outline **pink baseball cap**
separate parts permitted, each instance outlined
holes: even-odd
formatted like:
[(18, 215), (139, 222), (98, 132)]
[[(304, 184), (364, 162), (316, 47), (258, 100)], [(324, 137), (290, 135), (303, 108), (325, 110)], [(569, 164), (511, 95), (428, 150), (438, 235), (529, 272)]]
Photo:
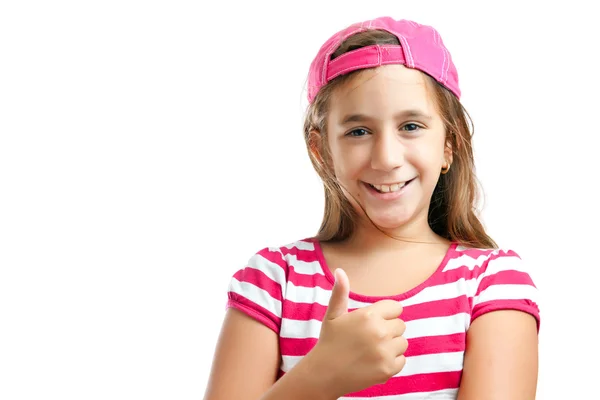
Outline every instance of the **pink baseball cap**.
[[(308, 99), (311, 104), (319, 90), (327, 83), (338, 76), (357, 70), (391, 64), (402, 64), (409, 68), (417, 69), (429, 75), (459, 98), (461, 94), (458, 82), (458, 74), (449, 52), (443, 43), (440, 35), (433, 27), (421, 24), (408, 20), (395, 20), (388, 16), (362, 22), (355, 23), (336, 33), (325, 42), (310, 65), (308, 81)], [(332, 60), (331, 56), (343, 41), (355, 33), (373, 29), (384, 30), (394, 35), (399, 39), (400, 45), (373, 45), (350, 51)]]

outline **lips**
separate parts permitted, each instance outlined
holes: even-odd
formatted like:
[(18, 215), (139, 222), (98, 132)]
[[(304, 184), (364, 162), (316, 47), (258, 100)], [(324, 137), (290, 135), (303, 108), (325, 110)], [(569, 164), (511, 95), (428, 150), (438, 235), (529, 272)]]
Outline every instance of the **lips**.
[(414, 178), (406, 181), (389, 184), (373, 184), (365, 182), (365, 183), (376, 191), (380, 193), (392, 193), (396, 192), (400, 190), (410, 183)]
[[(412, 179), (405, 181), (389, 184), (384, 184), (384, 185), (367, 183), (363, 181), (360, 182), (364, 187), (371, 198), (375, 199), (378, 201), (385, 201), (383, 202), (395, 201), (405, 196), (407, 192), (411, 191), (412, 186), (411, 183), (417, 178), (412, 178)], [(390, 190), (386, 191), (383, 190)]]

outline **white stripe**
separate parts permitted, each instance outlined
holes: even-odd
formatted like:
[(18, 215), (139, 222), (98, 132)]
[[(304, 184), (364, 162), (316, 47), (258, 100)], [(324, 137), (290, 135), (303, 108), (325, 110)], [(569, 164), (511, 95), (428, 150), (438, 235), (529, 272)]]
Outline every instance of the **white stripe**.
[(515, 256), (511, 257), (501, 257), (490, 261), (484, 273), (481, 274), (478, 278), (479, 283), (484, 278), (502, 271), (516, 271), (526, 273), (528, 273), (526, 264), (519, 258)]
[[(400, 302), (404, 307), (432, 301), (442, 300), (455, 298), (464, 295), (472, 296), (476, 291), (477, 283), (475, 279), (468, 280), (460, 279), (458, 281), (445, 284), (427, 287), (415, 295)], [(324, 306), (328, 306), (332, 291), (318, 287), (312, 287), (296, 286), (291, 282), (287, 282), (286, 297), (289, 301), (297, 303), (316, 303)], [(373, 304), (350, 299), (349, 300), (349, 308), (361, 308)]]
[(442, 317), (437, 317), (427, 318), (410, 321), (405, 322), (406, 330), (403, 336), (407, 339), (430, 336), (434, 336), (449, 335), (459, 333), (464, 333), (468, 327), (470, 322), (470, 313), (459, 313), (454, 315)]
[(310, 250), (314, 251), (315, 249), (314, 243), (305, 241), (298, 241), (282, 246), (288, 249), (294, 248), (294, 247), (300, 250)]
[[(326, 307), (328, 306), (332, 291), (318, 287), (311, 287), (297, 286), (288, 281), (286, 291), (286, 298), (290, 301), (297, 303), (319, 304)], [(349, 308), (360, 308), (368, 305), (372, 303), (359, 302), (349, 298)]]
[(239, 281), (235, 278), (232, 278), (229, 286), (229, 290), (238, 294), (248, 299), (279, 317), (282, 315), (282, 305), (280, 301), (274, 298), (266, 291), (248, 282)]
[(470, 293), (474, 294), (477, 283), (475, 279), (466, 280), (461, 278), (454, 282), (438, 285), (425, 287), (425, 288), (413, 296), (402, 301), (401, 302), (404, 307), (429, 302), (455, 298), (459, 296), (466, 295)]
[[(443, 317), (437, 317), (420, 319), (406, 322), (406, 330), (403, 336), (408, 339), (427, 336), (449, 335), (459, 333), (465, 333), (470, 321), (470, 314), (464, 313)], [(283, 318), (281, 326), (280, 337), (285, 338), (313, 338), (318, 339), (321, 327), (321, 321), (313, 319), (306, 321)]]
[(296, 320), (285, 318), (283, 318), (281, 323), (280, 336), (282, 338), (296, 338), (300, 339), (307, 338), (314, 338), (318, 339), (319, 337), (321, 325), (321, 321), (313, 319), (306, 321)]
[(423, 399), (432, 400), (456, 400), (458, 393), (458, 389), (445, 389), (437, 391), (429, 392), (410, 393), (406, 394), (385, 396), (371, 397), (342, 397), (337, 400), (371, 400), (375, 399), (384, 400), (425, 400)]
[(419, 374), (448, 372), (457, 371), (461, 371), (463, 367), (464, 355), (463, 351), (458, 352), (440, 353), (409, 357), (406, 358), (406, 365), (397, 376), (407, 376)]
[(318, 261), (306, 262), (307, 261), (298, 260), (296, 255), (289, 254), (286, 257), (287, 262), (290, 267), (293, 267), (296, 273), (306, 275), (314, 275), (316, 274), (321, 275), (325, 275), (320, 264)]
[[(449, 260), (447, 264), (443, 269), (444, 272), (462, 267), (466, 267), (471, 270), (484, 264), (488, 260), (492, 257), (497, 256), (500, 252), (505, 250), (498, 249), (485, 253), (480, 254), (477, 258), (474, 258), (468, 254), (464, 254), (459, 257), (455, 258)], [(507, 256), (502, 256), (498, 259), (508, 258), (506, 259), (518, 259), (518, 257), (506, 255)], [(489, 261), (494, 263), (497, 259)]]
[(523, 300), (521, 299), (531, 300), (537, 304), (538, 302), (538, 289), (530, 285), (522, 284), (496, 284), (490, 286), (481, 292), (479, 295), (474, 297), (473, 302), (473, 306), (487, 301), (498, 300)]
[[(463, 367), (464, 352), (452, 352), (450, 353), (443, 353), (423, 355), (419, 356), (407, 357), (405, 366), (400, 373), (396, 374), (395, 377), (422, 374), (461, 371)], [(304, 357), (302, 356), (282, 356), (282, 370), (287, 373)]]
[(252, 268), (261, 271), (268, 277), (283, 287), (284, 287), (286, 281), (285, 272), (283, 268), (279, 265), (270, 261), (259, 254), (256, 254), (252, 257), (251, 257), (247, 264), (247, 268)]

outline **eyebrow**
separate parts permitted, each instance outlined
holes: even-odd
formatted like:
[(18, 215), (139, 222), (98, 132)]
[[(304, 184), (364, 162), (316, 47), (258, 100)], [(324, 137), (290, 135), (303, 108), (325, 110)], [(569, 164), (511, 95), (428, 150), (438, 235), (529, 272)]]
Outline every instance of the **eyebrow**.
[[(415, 118), (419, 119), (432, 120), (433, 117), (424, 113), (419, 110), (413, 109), (400, 112), (394, 115), (395, 119), (400, 119)], [(375, 119), (363, 114), (357, 113), (347, 115), (343, 118), (341, 123), (344, 125), (349, 123), (362, 122), (369, 121)]]

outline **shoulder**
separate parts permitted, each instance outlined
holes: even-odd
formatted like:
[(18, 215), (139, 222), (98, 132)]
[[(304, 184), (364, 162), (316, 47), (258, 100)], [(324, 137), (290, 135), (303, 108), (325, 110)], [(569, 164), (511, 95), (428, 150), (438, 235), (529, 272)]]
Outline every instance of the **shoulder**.
[(517, 251), (511, 248), (483, 249), (457, 246), (456, 251), (458, 255), (455, 259), (469, 271), (467, 279), (469, 283), (469, 296), (472, 308), (472, 320), (488, 312), (503, 309), (519, 310), (533, 315), (539, 324), (540, 318), (539, 311), (539, 298), (538, 289), (532, 277), (531, 266)]
[(458, 268), (462, 268), (469, 271), (470, 278), (482, 279), (484, 276), (503, 271), (511, 271), (529, 273), (529, 267), (527, 262), (523, 259), (519, 253), (511, 248), (498, 248), (494, 249), (474, 248), (457, 245), (454, 249), (447, 266), (448, 269)]
[(232, 278), (232, 284), (246, 283), (250, 283), (260, 288), (278, 286), (280, 291), (286, 284), (290, 276), (290, 271), (294, 274), (294, 270), (303, 269), (319, 260), (316, 244), (314, 240), (308, 238), (298, 240), (280, 245), (270, 246), (264, 247), (250, 255), (246, 263), (236, 271)]
[(270, 270), (281, 270), (287, 275), (289, 268), (300, 263), (314, 262), (319, 260), (317, 248), (318, 245), (316, 241), (310, 238), (306, 238), (283, 244), (264, 247), (252, 254), (249, 259), (246, 268), (256, 269), (265, 271)]
[(316, 253), (316, 244), (309, 238), (282, 245), (265, 247), (252, 254), (244, 265), (237, 269), (231, 278), (228, 289), (228, 307), (236, 308), (251, 317), (261, 322), (273, 330), (279, 332), (283, 315), (283, 307), (286, 292), (289, 288), (288, 281), (298, 282), (296, 271), (309, 268), (314, 268), (314, 260), (318, 260)]
[(531, 276), (531, 264), (516, 251), (510, 248), (497, 249), (464, 249), (463, 253), (471, 267), (471, 279), (466, 281), (469, 288), (470, 322), (467, 326), (466, 350), (464, 357), (464, 367), (459, 392), (461, 398), (480, 398), (492, 391), (504, 398), (514, 398), (524, 393), (523, 398), (534, 398), (537, 369), (538, 334), (540, 327), (540, 314), (538, 290)]

